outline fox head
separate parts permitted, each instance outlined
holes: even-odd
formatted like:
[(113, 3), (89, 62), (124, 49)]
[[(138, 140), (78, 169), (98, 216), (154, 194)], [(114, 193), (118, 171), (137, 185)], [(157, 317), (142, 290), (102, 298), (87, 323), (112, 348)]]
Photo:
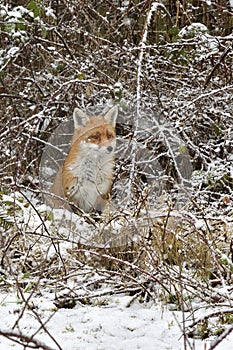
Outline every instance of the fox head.
[(82, 148), (89, 149), (97, 150), (101, 152), (107, 153), (111, 153), (115, 148), (116, 140), (115, 128), (118, 111), (117, 106), (113, 106), (104, 116), (99, 116), (89, 117), (81, 110), (79, 108), (75, 108), (73, 113), (74, 127), (74, 133), (73, 137), (72, 144), (78, 143)]

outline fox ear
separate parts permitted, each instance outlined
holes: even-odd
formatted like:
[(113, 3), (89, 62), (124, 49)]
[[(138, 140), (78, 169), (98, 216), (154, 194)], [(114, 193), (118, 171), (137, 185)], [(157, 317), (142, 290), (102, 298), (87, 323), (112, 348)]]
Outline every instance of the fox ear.
[(116, 119), (118, 115), (118, 108), (119, 107), (115, 106), (113, 107), (106, 113), (104, 117), (107, 122), (112, 125), (115, 126), (116, 122)]
[(81, 109), (77, 108), (75, 108), (73, 114), (74, 125), (75, 129), (78, 128), (86, 126), (87, 122), (88, 122), (89, 118)]

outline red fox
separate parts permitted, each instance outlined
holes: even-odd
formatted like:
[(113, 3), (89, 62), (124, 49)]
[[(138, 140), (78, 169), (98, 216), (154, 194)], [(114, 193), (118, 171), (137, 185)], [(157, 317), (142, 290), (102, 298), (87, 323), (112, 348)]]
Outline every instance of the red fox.
[[(51, 191), (54, 195), (68, 199), (69, 203), (77, 207), (86, 213), (95, 212), (101, 213), (104, 209), (107, 199), (111, 189), (113, 179), (114, 157), (114, 153), (116, 142), (116, 137), (115, 128), (118, 111), (116, 106), (110, 109), (104, 116), (96, 116), (88, 117), (82, 110), (75, 108), (73, 113), (74, 127), (74, 133), (70, 149), (62, 167), (58, 173)], [(53, 204), (57, 201), (53, 199)]]

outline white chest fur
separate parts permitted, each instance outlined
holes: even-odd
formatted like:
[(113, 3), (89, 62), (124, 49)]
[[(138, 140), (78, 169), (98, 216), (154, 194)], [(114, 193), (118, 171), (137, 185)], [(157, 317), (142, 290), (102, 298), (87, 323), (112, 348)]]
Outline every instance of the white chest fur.
[(110, 190), (112, 182), (112, 176), (114, 161), (114, 152), (108, 152), (107, 148), (103, 146), (102, 147), (92, 144), (83, 143), (80, 147), (80, 149), (74, 162), (70, 165), (68, 169), (77, 180), (69, 190), (71, 200), (79, 206), (79, 208), (86, 212), (90, 212), (94, 209), (98, 211), (102, 211), (104, 204), (104, 196), (106, 196)]

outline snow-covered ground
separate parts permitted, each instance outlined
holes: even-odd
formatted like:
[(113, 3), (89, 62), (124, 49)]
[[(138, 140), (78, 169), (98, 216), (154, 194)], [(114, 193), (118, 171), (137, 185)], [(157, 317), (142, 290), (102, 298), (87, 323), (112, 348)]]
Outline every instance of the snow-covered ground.
[[(10, 330), (18, 319), (19, 320), (14, 330), (20, 329), (23, 334), (31, 336), (35, 333), (35, 338), (49, 347), (54, 350), (59, 348), (51, 338), (54, 337), (62, 350), (128, 350), (132, 349), (163, 350), (180, 350), (185, 349), (180, 327), (182, 323), (181, 312), (169, 310), (167, 307), (159, 303), (152, 302), (140, 304), (137, 300), (128, 307), (131, 297), (127, 296), (112, 296), (105, 300), (105, 305), (86, 305), (78, 304), (72, 309), (60, 309), (56, 311), (51, 295), (49, 293), (40, 297), (34, 297), (29, 304), (34, 306), (35, 314), (30, 309), (24, 312), (22, 318), (19, 317), (22, 310), (22, 306), (19, 302), (15, 294), (1, 295), (0, 305), (1, 323), (1, 330)], [(210, 340), (189, 339), (189, 344), (186, 349), (204, 350), (208, 350), (211, 344)], [(17, 349), (21, 350), (24, 347), (15, 343), (2, 336), (0, 338), (0, 349), (7, 350)], [(233, 347), (233, 336), (230, 335), (215, 348), (219, 350), (231, 350)], [(42, 331), (38, 331), (40, 325), (36, 319), (37, 314), (42, 322), (43, 321), (47, 330), (51, 336)]]
[[(232, 286), (225, 286), (224, 281), (212, 289), (200, 281), (200, 285), (193, 282), (192, 278), (185, 280), (188, 286), (189, 294), (184, 290), (183, 294), (178, 293), (183, 300), (183, 307), (187, 307), (187, 311), (179, 311), (179, 303), (171, 304), (165, 290), (158, 287), (149, 302), (140, 302), (136, 294), (128, 295), (125, 271), (120, 271), (121, 281), (116, 280), (119, 273), (104, 269), (98, 274), (94, 267), (84, 266), (75, 259), (75, 252), (71, 253), (73, 241), (68, 241), (58, 235), (51, 238), (43, 234), (43, 227), (36, 212), (25, 206), (18, 200), (21, 216), (31, 232), (39, 231), (37, 235), (20, 236), (20, 241), (11, 244), (12, 252), (16, 249), (16, 255), (9, 264), (5, 258), (5, 263), (11, 272), (6, 281), (2, 280), (0, 287), (0, 350), (18, 349), (17, 350), (29, 349), (27, 345), (23, 348), (22, 342), (19, 338), (13, 337), (18, 343), (5, 337), (3, 332), (15, 332), (22, 335), (22, 339), (26, 336), (45, 344), (41, 349), (54, 350), (127, 350), (135, 349), (162, 350), (209, 350), (216, 340), (222, 336), (222, 332), (232, 326)], [(217, 313), (208, 318), (209, 329), (216, 329), (216, 333), (207, 332), (207, 339), (201, 340), (200, 337), (203, 331), (193, 330), (195, 338), (183, 338), (182, 327), (188, 335), (187, 327), (215, 312)], [(59, 250), (70, 269), (70, 274), (64, 281), (59, 274), (59, 264), (57, 260), (56, 238), (59, 242)], [(233, 332), (211, 349), (224, 350), (233, 350)], [(61, 308), (61, 303), (56, 303), (54, 298), (68, 297), (74, 297), (79, 300), (73, 308)], [(222, 312), (227, 310), (229, 318), (221, 323), (218, 318)], [(25, 254), (17, 257), (17, 250), (23, 242)], [(140, 280), (140, 273), (135, 286), (140, 286), (145, 280)], [(25, 274), (23, 261), (30, 265)], [(53, 231), (50, 221), (43, 222)], [(118, 294), (120, 285), (125, 291)], [(135, 278), (128, 272), (133, 284)], [(42, 269), (48, 270), (45, 277)], [(200, 227), (202, 222), (198, 220), (198, 230)], [(228, 226), (228, 231), (232, 233), (232, 227)], [(202, 327), (200, 321), (195, 328)], [(174, 266), (171, 270), (175, 274), (176, 270)], [(154, 288), (157, 283), (152, 279)], [(189, 282), (195, 284), (191, 288)], [(11, 197), (7, 197), (9, 204)], [(99, 289), (95, 289), (96, 282)]]

